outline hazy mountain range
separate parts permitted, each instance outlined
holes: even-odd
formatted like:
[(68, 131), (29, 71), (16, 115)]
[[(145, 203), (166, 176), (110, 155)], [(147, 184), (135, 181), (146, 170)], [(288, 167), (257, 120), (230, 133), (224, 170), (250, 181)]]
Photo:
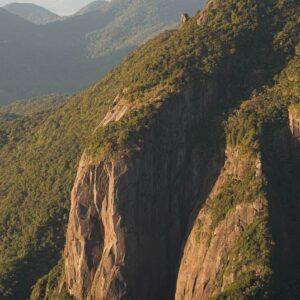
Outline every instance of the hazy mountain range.
[(94, 1), (90, 0), (27, 0), (23, 1), (15, 0), (14, 1), (8, 0), (0, 0), (0, 6), (2, 6), (11, 3), (30, 3), (38, 5), (48, 9), (58, 14), (70, 14), (75, 12), (84, 6)]
[[(122, 60), (124, 56), (150, 37), (163, 30), (178, 26), (181, 13), (186, 12), (193, 12), (199, 8), (199, 0), (156, 0), (150, 1), (128, 0), (114, 0), (105, 4), (99, 0), (80, 11), (77, 15), (41, 26), (28, 22), (28, 13), (20, 12), (21, 6), (17, 14), (13, 14), (4, 9), (0, 9), (0, 56), (6, 58), (0, 61), (0, 103), (7, 103), (13, 100), (20, 99), (52, 93), (72, 93), (81, 90), (106, 73)], [(45, 10), (37, 11), (35, 6), (30, 6), (35, 15), (33, 22), (37, 23), (38, 18), (45, 19)], [(14, 4), (14, 13), (18, 6)]]
[(32, 23), (36, 24), (40, 24), (40, 25), (58, 21), (63, 20), (63, 17), (51, 12), (48, 10), (40, 6), (34, 4), (26, 3), (10, 3), (12, 4), (5, 5), (3, 8), (9, 12), (13, 14), (17, 15), (26, 20)]

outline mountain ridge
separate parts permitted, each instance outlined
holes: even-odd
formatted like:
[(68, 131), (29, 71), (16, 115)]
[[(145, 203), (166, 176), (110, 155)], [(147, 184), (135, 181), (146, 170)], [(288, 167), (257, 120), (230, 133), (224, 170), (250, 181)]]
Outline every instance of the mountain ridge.
[(75, 15), (78, 15), (88, 13), (88, 12), (100, 10), (105, 8), (108, 3), (108, 1), (104, 0), (97, 0), (95, 1), (94, 1), (85, 6), (75, 13)]
[[(5, 39), (5, 44), (1, 43), (0, 54), (7, 59), (0, 62), (0, 83), (0, 102), (4, 104), (16, 99), (28, 98), (53, 93), (70, 93), (79, 92), (98, 79), (115, 66), (131, 51), (150, 37), (166, 28), (173, 27), (176, 21), (180, 18), (181, 8), (185, 7), (192, 11), (198, 7), (198, 1), (190, 0), (179, 6), (170, 0), (151, 2), (142, 2), (138, 4), (134, 2), (119, 2), (115, 0), (106, 5), (105, 11), (93, 11), (86, 14), (71, 16), (59, 22), (54, 22), (41, 26), (29, 27), (28, 23), (20, 36), (14, 24), (14, 15), (1, 20), (0, 39)], [(163, 11), (162, 15), (156, 17), (156, 11)], [(168, 3), (172, 4), (168, 10)], [(13, 25), (7, 27), (5, 23)], [(145, 18), (151, 15), (150, 19)]]
[(47, 24), (52, 22), (56, 22), (62, 20), (63, 18), (38, 5), (26, 3), (11, 3), (1, 7), (4, 9), (16, 15), (17, 15), (30, 22), (38, 25), (42, 25)]
[[(70, 14), (74, 13), (81, 8), (86, 5), (87, 1), (88, 0), (65, 0), (55, 1), (55, 2), (51, 0), (42, 0), (43, 4), (46, 9), (52, 11), (53, 13), (65, 15), (66, 14)], [(6, 0), (0, 0), (0, 6), (3, 6), (8, 4), (14, 1)], [(36, 5), (40, 5), (42, 1), (38, 0), (31, 0), (30, 2)], [(17, 2), (21, 3), (23, 2), (21, 1), (17, 1)], [(25, 1), (28, 2), (30, 1)]]

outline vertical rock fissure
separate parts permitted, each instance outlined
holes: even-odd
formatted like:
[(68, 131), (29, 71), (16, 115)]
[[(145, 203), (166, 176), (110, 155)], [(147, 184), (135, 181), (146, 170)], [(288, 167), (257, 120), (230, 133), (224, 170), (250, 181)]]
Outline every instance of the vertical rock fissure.
[(273, 259), (272, 261), (274, 270), (272, 292), (279, 298), (284, 298), (297, 299), (299, 296), (297, 289), (300, 283), (300, 278), (299, 274), (300, 262), (299, 256), (300, 248), (300, 224), (299, 220), (300, 208), (300, 147), (298, 126), (294, 127), (299, 124), (298, 120), (290, 113), (290, 125), (289, 129), (287, 119), (281, 128), (273, 124), (269, 126), (264, 138), (264, 153), (263, 158), (264, 164), (264, 171), (266, 175), (268, 184), (267, 190), (268, 194), (270, 210), (270, 225), (275, 244), (273, 252)]

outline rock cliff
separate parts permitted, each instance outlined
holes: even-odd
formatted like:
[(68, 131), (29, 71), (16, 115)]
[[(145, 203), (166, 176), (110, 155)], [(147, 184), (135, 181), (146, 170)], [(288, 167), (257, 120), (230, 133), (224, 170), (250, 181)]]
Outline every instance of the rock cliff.
[[(116, 299), (150, 300), (247, 299), (254, 297), (260, 299), (269, 298), (277, 278), (272, 273), (280, 274), (273, 260), (280, 246), (285, 244), (285, 240), (273, 233), (280, 208), (270, 191), (274, 191), (280, 176), (273, 176), (279, 169), (290, 178), (266, 145), (266, 140), (282, 153), (283, 162), (292, 162), (289, 141), (287, 110), (292, 100), (283, 91), (285, 78), (268, 89), (263, 87), (285, 65), (285, 55), (277, 49), (273, 49), (279, 25), (274, 26), (273, 12), (278, 13), (278, 8), (272, 0), (267, 6), (249, 0), (245, 7), (233, 0), (230, 5), (226, 2), (210, 1), (204, 11), (191, 18), (178, 31), (164, 33), (148, 49), (146, 45), (131, 56), (111, 75), (118, 83), (119, 94), (107, 101), (111, 108), (93, 132), (82, 155), (71, 197), (71, 206), (64, 254), (65, 262), (63, 278), (66, 289), (76, 300), (87, 299), (107, 300)], [(297, 137), (297, 119), (290, 115), (291, 133)], [(258, 86), (260, 93), (254, 92), (248, 101), (244, 100)], [(267, 41), (266, 46), (261, 48), (261, 40)], [(252, 47), (256, 47), (256, 55), (252, 55)], [(278, 228), (286, 228), (283, 220)], [(144, 64), (146, 52), (149, 58)], [(119, 80), (121, 69), (123, 81)], [(126, 81), (129, 73), (131, 80)]]
[[(190, 86), (182, 93), (165, 102), (155, 116), (155, 125), (143, 136), (144, 144), (132, 157), (123, 157), (95, 162), (85, 153), (82, 157), (72, 194), (70, 215), (65, 252), (65, 273), (68, 291), (77, 299), (170, 299), (174, 293), (176, 276), (181, 249), (190, 224), (191, 215), (205, 197), (210, 189), (210, 180), (218, 170), (219, 165), (214, 153), (206, 153), (197, 147), (190, 132), (201, 125), (206, 118), (205, 114), (218, 101), (222, 101), (230, 85), (225, 85), (220, 76), (210, 81), (200, 89)], [(113, 114), (110, 111), (104, 120)], [(110, 123), (115, 120), (110, 117)], [(103, 127), (108, 122), (102, 122)]]
[[(241, 182), (246, 182), (246, 187), (247, 191), (251, 190), (251, 184), (256, 180), (262, 184), (262, 178), (261, 161), (259, 157), (239, 153), (239, 151), (228, 149), (226, 161), (223, 170), (206, 202), (197, 217), (184, 249), (177, 280), (176, 299), (180, 300), (199, 299), (209, 299), (222, 293), (233, 283), (239, 280), (239, 278), (250, 272), (256, 272), (261, 275), (263, 266), (253, 264), (253, 260), (249, 265), (241, 248), (241, 242), (251, 227), (257, 226), (268, 213), (268, 203), (266, 198), (260, 193), (250, 201), (246, 200), (247, 194), (241, 194), (239, 195), (232, 192), (230, 202), (224, 205), (221, 201), (226, 202), (228, 196), (224, 192), (229, 180), (235, 180), (235, 185), (244, 184)], [(246, 178), (255, 165), (254, 179), (250, 181), (246, 179)], [(221, 217), (217, 215), (221, 213)]]

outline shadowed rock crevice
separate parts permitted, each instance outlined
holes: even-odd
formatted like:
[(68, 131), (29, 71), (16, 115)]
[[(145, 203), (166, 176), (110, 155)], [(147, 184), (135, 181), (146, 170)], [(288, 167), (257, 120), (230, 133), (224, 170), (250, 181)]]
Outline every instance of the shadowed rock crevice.
[[(218, 300), (222, 292), (226, 291), (233, 282), (240, 280), (241, 277), (252, 272), (253, 266), (247, 265), (243, 258), (244, 252), (239, 248), (245, 235), (254, 228), (260, 224), (260, 220), (264, 218), (267, 212), (267, 203), (266, 199), (258, 194), (249, 201), (246, 200), (247, 190), (251, 191), (251, 180), (246, 178), (250, 170), (254, 173), (255, 180), (261, 181), (261, 175), (260, 164), (256, 164), (257, 158), (250, 153), (243, 151), (237, 147), (232, 149), (229, 146), (226, 151), (226, 160), (223, 166), (222, 171), (204, 204), (198, 212), (191, 231), (185, 244), (183, 255), (181, 259), (180, 268), (178, 274), (175, 299), (182, 300), (205, 299), (211, 299), (214, 295)], [(233, 180), (236, 191), (240, 185), (246, 186), (246, 192), (230, 191), (229, 184)], [(242, 267), (238, 267), (240, 263)]]
[[(300, 249), (300, 225), (299, 221), (300, 207), (300, 145), (298, 133), (298, 128), (294, 127), (295, 123), (291, 121), (289, 128), (287, 119), (281, 127), (270, 125), (266, 129), (264, 140), (264, 171), (266, 175), (268, 184), (268, 193), (270, 212), (270, 224), (275, 245), (273, 251), (273, 266), (274, 270), (273, 281), (273, 293), (274, 299), (295, 299), (299, 298), (300, 275), (299, 277), (300, 261), (299, 255)], [(290, 121), (294, 118), (290, 113)]]

